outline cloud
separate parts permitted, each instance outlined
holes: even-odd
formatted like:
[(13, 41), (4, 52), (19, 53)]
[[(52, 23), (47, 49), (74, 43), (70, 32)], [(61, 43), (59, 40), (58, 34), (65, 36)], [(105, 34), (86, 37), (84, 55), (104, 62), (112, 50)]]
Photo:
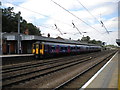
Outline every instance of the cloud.
[(7, 7), (14, 7), (14, 5), (7, 3), (3, 3), (2, 6)]
[[(70, 37), (75, 40), (80, 39), (81, 39), (83, 35), (89, 36), (93, 39), (104, 40), (109, 43), (112, 44), (116, 44), (115, 41), (116, 37), (111, 36), (113, 35), (117, 36), (117, 32), (111, 32), (108, 36), (107, 33), (102, 36), (102, 35), (100, 34), (105, 32), (105, 29), (101, 27), (101, 24), (94, 18), (95, 16), (98, 20), (102, 20), (107, 28), (108, 30), (112, 30), (116, 29), (117, 25), (117, 21), (114, 21), (117, 19), (117, 15), (115, 15), (117, 11), (116, 9), (117, 7), (117, 1), (119, 0), (106, 0), (108, 1), (103, 0), (68, 0), (53, 0), (74, 14), (81, 19), (80, 20), (73, 16), (69, 14), (69, 13), (62, 9), (51, 1), (52, 0), (26, 0), (24, 1), (22, 0), (18, 7), (15, 7), (15, 12), (21, 11), (21, 16), (26, 20), (35, 24), (40, 27), (42, 34), (43, 32), (46, 37), (48, 32), (49, 33), (50, 33), (52, 37), (60, 36), (64, 38), (70, 38)], [(81, 32), (87, 32), (82, 35), (78, 34), (74, 35), (74, 33), (78, 33), (78, 32), (74, 27), (73, 29), (72, 20)], [(78, 2), (79, 1), (91, 12), (94, 17), (91, 16)], [(54, 24), (56, 24), (63, 34), (64, 33), (68, 33), (61, 36), (58, 30), (56, 29), (55, 28)], [(82, 20), (84, 20), (87, 24), (91, 25), (89, 26), (87, 25), (81, 21)], [(14, 3), (14, 2), (18, 4), (16, 0), (13, 0), (12, 3)], [(106, 36), (110, 37), (110, 41), (107, 37)], [(6, 4), (6, 6), (10, 6), (8, 5)], [(101, 17), (100, 19), (100, 15), (101, 13)], [(92, 26), (93, 28), (89, 27)], [(44, 15), (41, 15), (42, 14)], [(46, 27), (48, 28), (45, 28)], [(94, 28), (96, 29), (93, 29)]]

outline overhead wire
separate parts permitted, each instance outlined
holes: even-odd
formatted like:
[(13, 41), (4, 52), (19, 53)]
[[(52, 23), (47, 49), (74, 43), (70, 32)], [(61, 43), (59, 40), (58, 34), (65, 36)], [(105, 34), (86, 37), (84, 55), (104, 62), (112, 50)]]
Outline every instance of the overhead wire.
[[(14, 4), (10, 2), (5, 2), (13, 5), (14, 5), (21, 8), (25, 9), (29, 11), (40, 15), (48, 18), (52, 18), (54, 20), (62, 23), (67, 25), (71, 27), (72, 25), (69, 24), (59, 20), (55, 19), (54, 18), (40, 13), (29, 9), (18, 5)], [(63, 35), (61, 31), (59, 30), (61, 29), (57, 29), (61, 34), (62, 35)], [(49, 28), (49, 27), (42, 26), (42, 27)], [(50, 27), (50, 29), (51, 29), (51, 28)]]
[(82, 3), (78, 0), (77, 0), (80, 5), (93, 17), (95, 18), (93, 19), (97, 19), (95, 20), (101, 24), (99, 20), (93, 15), (92, 14)]
[(18, 5), (17, 4), (13, 4), (13, 3), (7, 1), (6, 3), (8, 3), (16, 6), (27, 10), (34, 13), (38, 14), (45, 17), (50, 17), (48, 16), (35, 11), (29, 9)]
[[(59, 20), (55, 19), (54, 18), (40, 13), (29, 9), (18, 5), (14, 4), (10, 2), (5, 2), (8, 3), (9, 3), (16, 6), (27, 10), (31, 12), (36, 13), (45, 17), (47, 17), (52, 18), (52, 19), (65, 24), (71, 26), (70, 24), (63, 22)], [(91, 26), (87, 23), (72, 13), (67, 10), (61, 6), (61, 8), (63, 8), (64, 9), (75, 17), (82, 21), (83, 22), (87, 25), (96, 30), (95, 28)], [(49, 27), (42, 26), (42, 27), (49, 28)], [(53, 1), (55, 3), (53, 0), (50, 1)], [(56, 4), (57, 4), (58, 3), (56, 3)], [(60, 6), (60, 5), (59, 4), (59, 6)], [(51, 29), (51, 28), (50, 27), (50, 29)], [(98, 31), (98, 30), (97, 29), (97, 31)]]
[(102, 28), (103, 26), (108, 34), (109, 34), (109, 32), (102, 21), (101, 20)]
[[(25, 9), (29, 11), (40, 15), (48, 18), (52, 18), (54, 20), (65, 24), (71, 26), (71, 25), (66, 23), (59, 20), (57, 20), (51, 17), (40, 13), (29, 9), (18, 5), (14, 4), (10, 2), (5, 2), (13, 5), (14, 5), (21, 8)], [(42, 26), (42, 27), (49, 28), (49, 27)], [(59, 29), (58, 31), (61, 33), (61, 31)], [(79, 29), (77, 28), (76, 28), (77, 30)], [(80, 32), (80, 31), (79, 30), (79, 32)]]
[(60, 20), (58, 20), (54, 18), (47, 15), (45, 15), (41, 13), (37, 12), (27, 8), (14, 4), (10, 2), (5, 2), (13, 5), (14, 5), (21, 8), (25, 9), (29, 11), (40, 15), (48, 18), (51, 18), (56, 21), (60, 22), (69, 26), (71, 26), (71, 25)]
[(87, 23), (83, 20), (79, 18), (79, 17), (72, 13), (68, 10), (63, 7), (59, 4), (52, 0), (51, 1), (60, 7), (64, 10), (69, 13), (73, 16), (75, 17), (87, 25), (100, 33), (99, 31)]
[(82, 34), (80, 31), (73, 22), (72, 20), (72, 22), (73, 28), (76, 28), (80, 35)]
[(59, 34), (63, 35), (61, 31), (57, 26), (58, 25), (54, 24), (55, 25), (55, 29), (56, 29), (61, 33)]
[[(87, 25), (97, 31), (101, 34), (103, 34), (100, 32), (96, 29), (84, 21), (74, 14), (72, 13), (68, 10), (63, 7), (59, 4), (52, 0), (51, 1), (60, 7), (64, 10), (72, 15)], [(109, 30), (108, 32), (107, 29), (104, 24), (104, 28), (105, 28), (108, 34)], [(102, 36), (103, 35), (101, 35), (101, 36)]]
[[(105, 26), (102, 21), (100, 21), (93, 15), (91, 13), (79, 0), (77, 0), (80, 5), (89, 13), (92, 17), (96, 19), (96, 21), (100, 23), (101, 24), (103, 24), (102, 25), (105, 29), (108, 34), (109, 34), (109, 32)], [(103, 23), (101, 23), (101, 22), (102, 22)]]

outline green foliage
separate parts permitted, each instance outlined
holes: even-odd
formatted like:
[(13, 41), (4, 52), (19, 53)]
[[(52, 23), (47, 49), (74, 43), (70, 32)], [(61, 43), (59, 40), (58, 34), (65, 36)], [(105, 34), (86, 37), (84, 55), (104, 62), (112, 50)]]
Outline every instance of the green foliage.
[(102, 45), (102, 41), (98, 40), (100, 41), (96, 41), (95, 39), (91, 40), (90, 39), (89, 43), (100, 45)]
[(39, 35), (40, 33), (39, 29), (31, 23), (28, 23), (26, 27), (30, 30), (29, 31), (30, 34)]
[(84, 37), (82, 37), (81, 41), (84, 42), (90, 43), (93, 44), (102, 45), (102, 41), (98, 40), (99, 41), (94, 40), (96, 39), (90, 40), (90, 37), (88, 36)]
[[(9, 32), (7, 33), (12, 32), (17, 32), (18, 28), (18, 13), (13, 12), (14, 7), (13, 9), (13, 7), (10, 7), (2, 9), (2, 32)], [(25, 32), (26, 28), (27, 29), (29, 30), (29, 34), (32, 35), (41, 35), (40, 32), (39, 28), (38, 28), (31, 23), (27, 23), (26, 19), (25, 21), (21, 16), (20, 18), (20, 29), (21, 33)]]
[(90, 37), (88, 36), (84, 37), (82, 37), (81, 41), (88, 42), (90, 41)]
[(113, 45), (106, 45), (105, 47), (117, 48), (117, 46)]
[(18, 28), (14, 26), (17, 26), (17, 18), (16, 20), (17, 13), (16, 15), (13, 11), (12, 13), (13, 8), (9, 7), (9, 8), (2, 9), (2, 31), (5, 32), (15, 32), (17, 29)]

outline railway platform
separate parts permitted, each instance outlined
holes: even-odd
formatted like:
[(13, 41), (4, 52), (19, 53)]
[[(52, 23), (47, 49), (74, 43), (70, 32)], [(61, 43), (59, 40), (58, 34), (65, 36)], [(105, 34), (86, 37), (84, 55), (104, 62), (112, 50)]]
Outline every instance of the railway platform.
[(120, 52), (117, 52), (103, 67), (91, 78), (88, 82), (83, 85), (81, 89), (97, 88), (105, 88), (103, 89), (107, 88), (114, 89), (118, 89), (119, 87), (119, 90), (120, 90), (120, 84), (119, 86), (120, 82), (118, 82), (118, 62), (119, 58), (118, 60), (119, 57), (117, 56), (120, 56)]
[(12, 55), (0, 55), (0, 58), (11, 57), (18, 57), (29, 56), (33, 56), (33, 54), (12, 54), (14, 55), (10, 54)]
[(12, 54), (14, 55), (10, 54), (12, 55), (0, 55), (0, 59), (2, 59), (2, 65), (5, 65), (18, 63), (25, 62), (31, 60), (32, 60), (34, 59), (34, 55), (32, 54)]

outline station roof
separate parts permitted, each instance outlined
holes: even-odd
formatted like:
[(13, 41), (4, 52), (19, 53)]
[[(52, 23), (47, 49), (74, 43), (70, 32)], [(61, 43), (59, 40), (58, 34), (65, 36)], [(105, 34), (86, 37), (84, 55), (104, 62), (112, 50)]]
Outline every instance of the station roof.
[[(62, 43), (75, 44), (81, 44), (84, 45), (82, 44), (87, 45), (95, 45), (93, 44), (89, 44), (87, 43), (74, 40), (66, 39), (58, 39), (50, 37), (45, 37), (41, 36), (31, 35), (20, 34), (20, 37), (21, 41), (28, 40), (26, 41), (31, 40), (40, 41), (51, 42)], [(18, 40), (18, 33), (4, 33), (2, 36), (2, 38), (9, 41)]]
[(116, 43), (120, 46), (120, 39), (116, 39)]

